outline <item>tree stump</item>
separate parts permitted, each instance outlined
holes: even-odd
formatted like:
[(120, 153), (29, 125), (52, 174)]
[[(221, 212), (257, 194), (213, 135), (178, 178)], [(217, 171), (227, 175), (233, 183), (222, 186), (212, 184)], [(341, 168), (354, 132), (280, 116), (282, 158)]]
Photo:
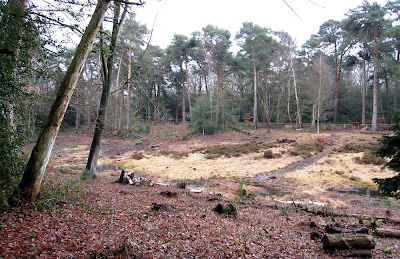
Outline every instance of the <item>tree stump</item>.
[(325, 234), (322, 239), (323, 247), (326, 250), (333, 250), (338, 249), (336, 250), (355, 249), (374, 249), (375, 247), (375, 242), (373, 236), (369, 235), (360, 235), (362, 234), (356, 235), (347, 236), (340, 234)]

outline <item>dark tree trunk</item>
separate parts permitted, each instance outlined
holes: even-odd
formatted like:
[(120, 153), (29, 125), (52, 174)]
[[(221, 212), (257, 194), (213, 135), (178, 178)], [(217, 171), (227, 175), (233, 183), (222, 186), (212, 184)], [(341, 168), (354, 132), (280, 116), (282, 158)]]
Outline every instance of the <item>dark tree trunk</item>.
[(66, 110), (80, 74), (83, 68), (93, 44), (94, 39), (99, 29), (105, 13), (112, 1), (106, 0), (99, 0), (96, 8), (82, 38), (80, 43), (77, 48), (73, 59), (59, 88), (56, 99), (52, 106), (47, 120), (42, 132), (39, 135), (38, 139), (34, 148), (19, 186), (23, 200), (24, 199), (31, 202), (35, 201), (40, 189), (41, 184), (54, 142), (57, 135)]
[(100, 151), (100, 146), (102, 134), (104, 127), (106, 115), (109, 96), (111, 84), (111, 80), (113, 69), (115, 52), (116, 48), (118, 34), (120, 26), (126, 14), (127, 10), (127, 6), (126, 5), (120, 19), (120, 12), (121, 6), (120, 2), (115, 2), (114, 14), (113, 23), (113, 27), (111, 39), (110, 53), (112, 53), (105, 64), (105, 61), (103, 57), (103, 67), (104, 81), (99, 110), (97, 119), (93, 138), (87, 163), (85, 173), (92, 177), (96, 177), (96, 171), (97, 163)]

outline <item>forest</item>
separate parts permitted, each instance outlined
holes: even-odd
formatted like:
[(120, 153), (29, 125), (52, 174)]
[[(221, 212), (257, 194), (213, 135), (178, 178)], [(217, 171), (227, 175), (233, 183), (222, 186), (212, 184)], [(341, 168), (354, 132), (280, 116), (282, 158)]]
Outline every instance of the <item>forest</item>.
[[(400, 248), (395, 239), (400, 237), (398, 143), (400, 64), (400, 0), (390, 0), (384, 5), (366, 0), (348, 11), (344, 20), (327, 20), (302, 46), (285, 31), (276, 31), (245, 20), (237, 34), (211, 24), (188, 35), (176, 34), (166, 48), (151, 44), (153, 30), (136, 19), (135, 8), (146, 8), (146, 2), (129, 0), (49, 0), (43, 1), (9, 0), (0, 2), (0, 227), (0, 256), (120, 258), (137, 257), (175, 258), (214, 257), (271, 257), (294, 258), (297, 252), (303, 257), (373, 257), (400, 256)], [(350, 253), (337, 253), (344, 248), (335, 243), (339, 238), (350, 239)], [(339, 232), (351, 235), (345, 238), (331, 235)], [(265, 213), (274, 216), (266, 220)]]

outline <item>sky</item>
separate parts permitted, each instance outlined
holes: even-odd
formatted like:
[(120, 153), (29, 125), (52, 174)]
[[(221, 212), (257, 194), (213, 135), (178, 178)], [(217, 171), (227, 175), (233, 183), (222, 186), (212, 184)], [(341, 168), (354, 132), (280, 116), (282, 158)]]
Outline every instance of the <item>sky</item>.
[[(232, 36), (231, 41), (242, 26), (243, 22), (252, 22), (262, 27), (266, 27), (276, 31), (287, 31), (297, 42), (299, 47), (310, 38), (311, 35), (317, 33), (321, 24), (330, 19), (339, 20), (346, 18), (345, 14), (351, 9), (356, 7), (362, 3), (362, 0), (285, 0), (299, 17), (285, 4), (284, 0), (166, 0), (145, 0), (146, 3), (144, 7), (135, 7), (138, 21), (150, 28), (154, 27), (151, 44), (166, 48), (172, 41), (174, 33), (185, 35), (189, 37), (192, 32), (198, 31), (209, 24), (231, 31)], [(377, 2), (382, 5), (386, 4), (386, 0), (376, 0), (368, 2)]]

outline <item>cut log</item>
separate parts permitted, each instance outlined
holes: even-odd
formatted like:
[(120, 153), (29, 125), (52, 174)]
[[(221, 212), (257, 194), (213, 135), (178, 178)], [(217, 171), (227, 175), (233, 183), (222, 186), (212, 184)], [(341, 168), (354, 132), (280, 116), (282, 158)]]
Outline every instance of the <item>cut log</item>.
[(368, 234), (368, 228), (364, 227), (356, 229), (349, 229), (337, 226), (330, 224), (328, 225), (327, 225), (325, 229), (327, 233), (353, 233)]
[(118, 182), (124, 184), (133, 184), (134, 172), (130, 172), (123, 170), (121, 170), (120, 178), (119, 178)]
[(338, 249), (336, 250), (355, 249), (374, 249), (375, 247), (375, 242), (373, 236), (369, 235), (363, 235), (361, 234), (349, 236), (345, 236), (341, 234), (325, 234), (322, 239), (323, 247), (326, 250), (333, 250)]
[(377, 228), (375, 231), (376, 235), (380, 237), (385, 237), (396, 238), (400, 238), (400, 230), (388, 229)]

